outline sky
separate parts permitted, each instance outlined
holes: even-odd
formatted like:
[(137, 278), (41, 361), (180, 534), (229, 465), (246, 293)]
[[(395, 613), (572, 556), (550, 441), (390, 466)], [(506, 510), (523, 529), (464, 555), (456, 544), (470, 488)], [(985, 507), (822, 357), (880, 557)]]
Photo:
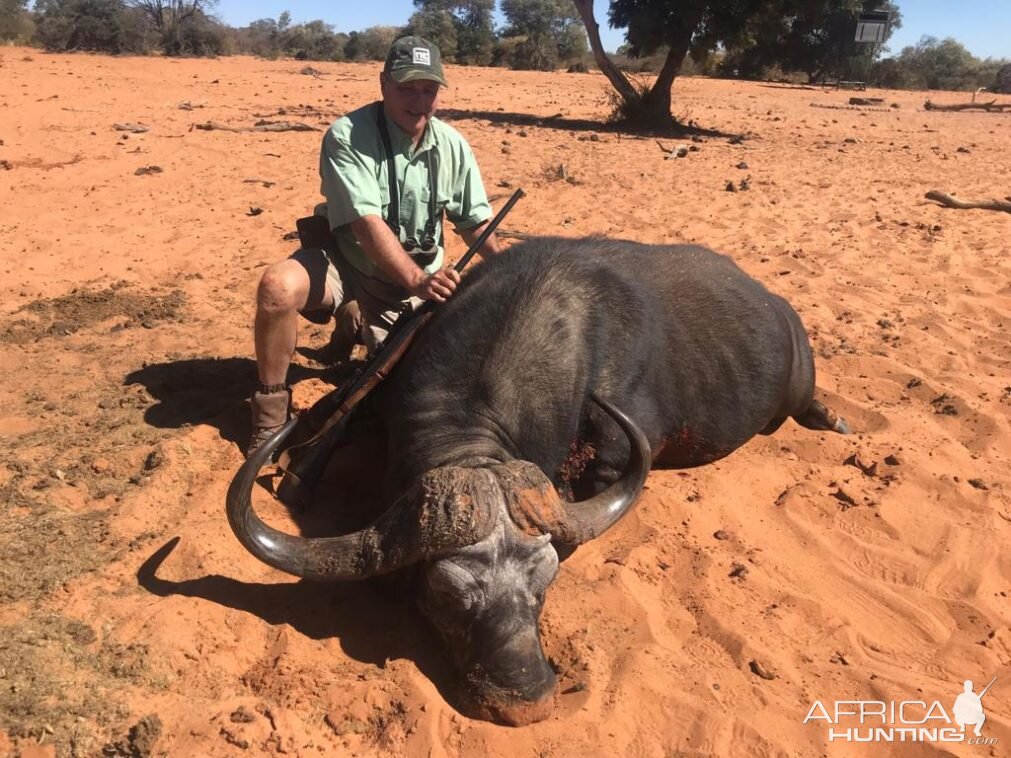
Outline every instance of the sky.
[[(903, 18), (902, 27), (894, 33), (889, 43), (890, 52), (897, 55), (904, 46), (916, 44), (924, 35), (943, 39), (952, 36), (977, 57), (1011, 58), (1011, 2), (1004, 0), (896, 0)], [(402, 26), (416, 9), (411, 0), (218, 0), (215, 14), (230, 26), (242, 26), (261, 18), (276, 18), (285, 10), (290, 11), (294, 23), (320, 19), (345, 32), (381, 25)], [(613, 51), (624, 42), (623, 31), (607, 28), (607, 0), (594, 0), (595, 16), (601, 28), (601, 37), (606, 50)], [(501, 24), (505, 21), (498, 14), (497, 23)]]

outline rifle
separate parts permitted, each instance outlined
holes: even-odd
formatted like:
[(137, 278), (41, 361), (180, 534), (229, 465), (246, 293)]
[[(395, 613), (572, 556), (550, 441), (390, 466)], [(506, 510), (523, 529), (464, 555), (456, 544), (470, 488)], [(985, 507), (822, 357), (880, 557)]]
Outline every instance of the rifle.
[[(391, 373), (392, 369), (405, 353), (419, 332), (432, 317), (437, 302), (429, 300), (416, 310), (405, 308), (392, 326), (380, 349), (371, 357), (358, 375), (319, 400), (301, 419), (293, 418), (264, 445), (277, 449), (300, 422), (311, 429), (321, 419), (325, 419), (319, 429), (307, 441), (288, 447), (281, 455), (278, 466), (283, 475), (276, 491), (277, 498), (290, 507), (304, 505), (340, 439), (346, 424), (342, 423), (354, 407)], [(522, 189), (517, 189), (453, 268), (460, 274), (519, 199), (525, 195)]]
[(981, 699), (996, 681), (997, 677), (995, 676), (991, 681), (980, 693), (978, 697)]

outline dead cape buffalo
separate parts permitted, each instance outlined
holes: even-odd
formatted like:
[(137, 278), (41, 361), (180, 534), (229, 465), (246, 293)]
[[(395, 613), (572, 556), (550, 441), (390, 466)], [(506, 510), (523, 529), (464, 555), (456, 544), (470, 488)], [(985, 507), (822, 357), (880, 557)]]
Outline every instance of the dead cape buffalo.
[[(811, 429), (847, 432), (846, 424), (814, 398), (814, 366), (806, 333), (795, 311), (723, 256), (697, 245), (653, 246), (624, 241), (544, 238), (522, 244), (474, 269), (431, 321), (373, 398), (386, 439), (388, 495), (382, 515), (362, 531), (329, 538), (303, 538), (280, 533), (261, 522), (249, 506), (253, 475), (229, 491), (229, 519), (241, 543), (260, 560), (291, 574), (318, 580), (352, 580), (415, 566), (420, 572), (418, 604), (448, 646), (462, 677), (464, 699), (476, 716), (519, 726), (548, 716), (554, 699), (555, 673), (543, 654), (538, 625), (546, 591), (558, 569), (558, 548), (578, 545), (601, 535), (625, 514), (637, 498), (650, 467), (692, 467), (726, 456), (755, 435), (772, 433), (788, 417)], [(277, 436), (246, 463), (255, 471), (280, 443)]]

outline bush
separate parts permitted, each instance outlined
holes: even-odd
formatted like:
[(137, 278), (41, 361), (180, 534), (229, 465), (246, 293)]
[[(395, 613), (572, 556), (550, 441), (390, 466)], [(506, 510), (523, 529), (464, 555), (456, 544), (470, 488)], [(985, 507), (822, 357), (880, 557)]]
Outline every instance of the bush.
[(7, 41), (17, 43), (25, 43), (31, 39), (35, 29), (35, 25), (30, 15), (26, 9), (27, 0), (0, 0), (0, 41)]
[(216, 20), (198, 11), (180, 23), (166, 26), (161, 31), (161, 49), (167, 56), (217, 56), (225, 53), (225, 31), (223, 26)]
[(123, 6), (120, 0), (40, 0), (36, 4), (38, 19), (35, 38), (45, 49), (53, 51), (86, 50), (116, 53), (124, 51), (121, 17)]
[(998, 69), (992, 89), (996, 92), (1006, 94), (1011, 94), (1011, 63), (1005, 63)]
[(372, 60), (383, 61), (393, 42), (401, 36), (402, 28), (389, 26), (374, 26), (360, 32), (351, 33), (344, 49), (344, 55), (351, 60)]

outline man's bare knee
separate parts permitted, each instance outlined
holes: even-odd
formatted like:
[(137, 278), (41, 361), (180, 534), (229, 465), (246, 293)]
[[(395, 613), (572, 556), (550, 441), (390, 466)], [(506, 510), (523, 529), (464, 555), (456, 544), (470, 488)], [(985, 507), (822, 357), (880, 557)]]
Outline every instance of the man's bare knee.
[(258, 310), (276, 314), (296, 311), (304, 305), (309, 287), (309, 277), (304, 268), (295, 261), (285, 260), (268, 267), (262, 276), (257, 291), (257, 304)]

